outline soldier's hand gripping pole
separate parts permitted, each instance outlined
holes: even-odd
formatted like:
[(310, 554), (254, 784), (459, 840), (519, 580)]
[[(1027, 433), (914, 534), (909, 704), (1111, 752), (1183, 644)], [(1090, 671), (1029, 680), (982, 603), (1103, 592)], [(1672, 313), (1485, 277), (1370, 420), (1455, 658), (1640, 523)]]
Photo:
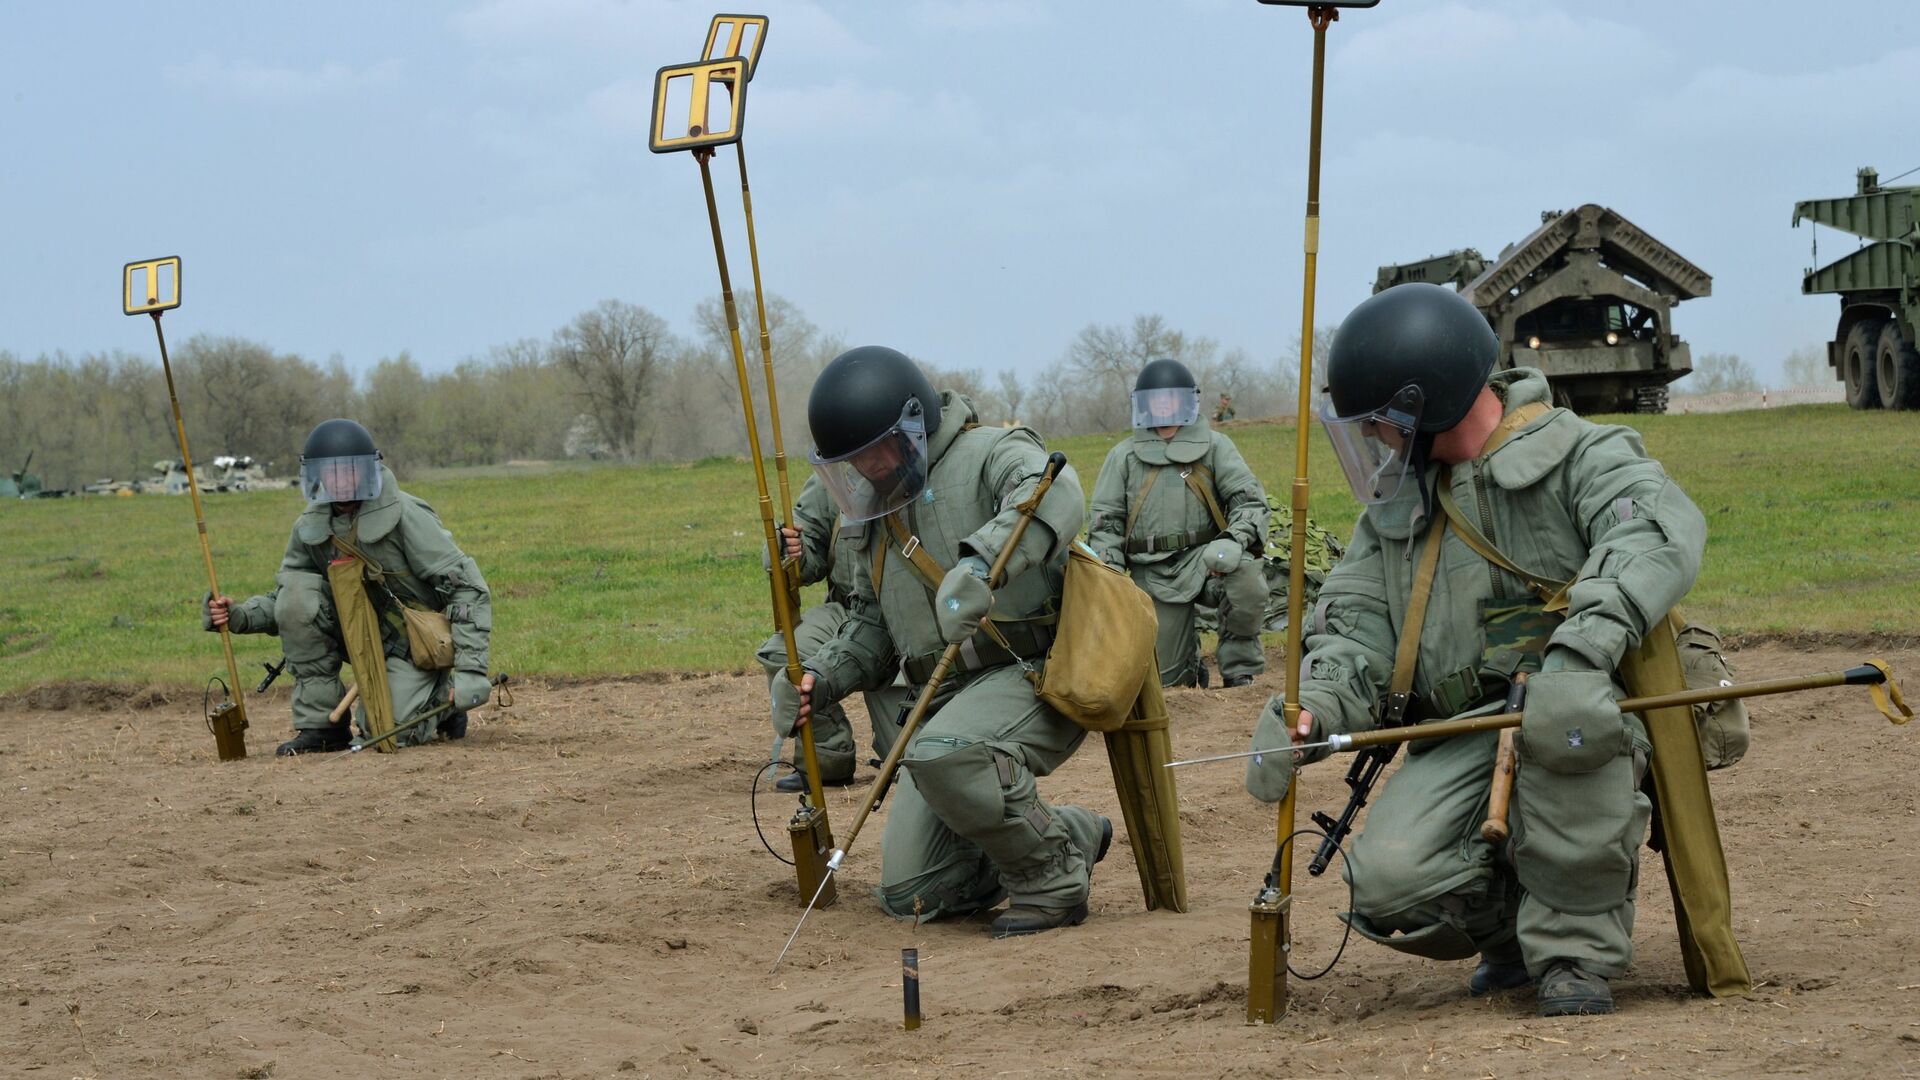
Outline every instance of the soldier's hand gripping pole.
[[(211, 597), (222, 596), (211, 554), (208, 531), (160, 319), (165, 311), (180, 305), (181, 262), (178, 256), (126, 264), (123, 268), (123, 310), (126, 315), (150, 314), (155, 330), (191, 504), (194, 511), (198, 540), (209, 582)], [(246, 757), (244, 732), (248, 726), (229, 626), (223, 623), (218, 629), (229, 677), (226, 685), (232, 688), (225, 701), (208, 709), (205, 723), (215, 738), (219, 760), (237, 760)], [(170, 269), (174, 290), (171, 299), (161, 297), (162, 272)], [(136, 301), (133, 281), (144, 273), (144, 300)]]
[[(905, 751), (954, 665), (965, 641), (948, 644), (923, 687), (913, 708), (903, 722), (872, 786), (853, 822), (843, 846), (833, 850), (826, 863), (827, 881), (838, 870), (868, 817), (880, 804), (891, 784)], [(1013, 552), (1018, 546), (1036, 510), (1066, 462), (1065, 454), (1055, 451), (1049, 457), (1044, 471), (1030, 496), (1018, 506), (1019, 515), (991, 566), (987, 580), (990, 589), (997, 589), (1004, 584), (1005, 568)], [(814, 905), (810, 902), (772, 966), (776, 970), (796, 939)]]

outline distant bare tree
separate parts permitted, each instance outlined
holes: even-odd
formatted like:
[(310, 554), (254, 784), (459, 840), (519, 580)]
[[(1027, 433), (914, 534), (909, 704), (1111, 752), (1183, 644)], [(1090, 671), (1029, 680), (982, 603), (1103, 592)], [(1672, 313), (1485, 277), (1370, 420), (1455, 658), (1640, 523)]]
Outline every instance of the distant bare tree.
[(647, 395), (657, 371), (681, 346), (662, 319), (640, 306), (608, 299), (595, 308), (582, 313), (555, 334), (551, 352), (555, 365), (570, 376), (585, 412), (592, 417), (604, 442), (623, 460), (630, 460), (643, 451), (640, 436), (641, 424), (648, 405)]
[(998, 385), (999, 395), (1006, 408), (1006, 419), (1016, 423), (1023, 423), (1022, 405), (1026, 398), (1026, 392), (1016, 372), (1008, 369), (1000, 372), (998, 376)]
[(1728, 353), (1705, 353), (1695, 363), (1692, 373), (1680, 382), (1678, 389), (1687, 394), (1703, 394), (1752, 392), (1760, 389), (1759, 381), (1751, 366), (1737, 355)]
[(1818, 346), (1803, 346), (1790, 352), (1784, 363), (1784, 377), (1786, 386), (1794, 388), (1819, 389), (1833, 384), (1835, 379), (1824, 355), (1824, 349)]

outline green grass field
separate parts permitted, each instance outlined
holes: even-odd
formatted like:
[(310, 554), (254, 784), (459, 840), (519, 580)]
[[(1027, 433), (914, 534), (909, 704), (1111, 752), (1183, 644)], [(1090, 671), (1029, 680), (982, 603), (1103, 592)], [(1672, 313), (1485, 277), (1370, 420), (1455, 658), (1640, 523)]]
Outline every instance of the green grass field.
[[(752, 473), (740, 460), (712, 460), (681, 466), (498, 468), (417, 477), (405, 485), (432, 504), (490, 581), (495, 595), (494, 666), (521, 675), (577, 676), (742, 668), (770, 623)], [(1920, 576), (1920, 413), (1859, 412), (1824, 405), (1739, 413), (1628, 418), (1707, 514), (1711, 532), (1705, 568), (1687, 606), (1690, 614), (1732, 634), (1920, 634), (1912, 589)], [(216, 638), (199, 630), (198, 608), (206, 586), (188, 499), (147, 496), (15, 502), (0, 504), (0, 693), (42, 684), (84, 680), (191, 685), (224, 668)], [(237, 597), (268, 589), (299, 505), (297, 492), (210, 495), (205, 504), (223, 590)], [(1293, 428), (1255, 423), (1230, 429), (1258, 475), (1283, 499), (1292, 472)], [(1315, 437), (1312, 499), (1313, 517), (1344, 537), (1358, 514), (1323, 438)], [(1114, 436), (1060, 440), (1087, 489)], [(250, 682), (279, 651), (271, 637), (236, 637), (243, 679)]]

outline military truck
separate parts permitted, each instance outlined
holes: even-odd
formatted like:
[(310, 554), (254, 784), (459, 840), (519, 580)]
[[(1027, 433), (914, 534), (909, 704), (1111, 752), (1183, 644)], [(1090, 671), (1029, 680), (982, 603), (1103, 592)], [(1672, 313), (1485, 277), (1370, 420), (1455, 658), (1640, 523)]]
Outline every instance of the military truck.
[(1552, 386), (1556, 403), (1581, 413), (1666, 411), (1669, 384), (1692, 371), (1689, 345), (1671, 330), (1671, 311), (1679, 301), (1711, 295), (1711, 276), (1609, 208), (1587, 203), (1570, 211), (1544, 211), (1539, 228), (1489, 261), (1471, 247), (1415, 262), (1379, 267), (1373, 292), (1414, 280), (1453, 286), (1488, 317), (1501, 342), (1500, 369), (1525, 366), (1542, 369)]
[(1848, 255), (1803, 274), (1802, 294), (1837, 294), (1842, 307), (1835, 335), (1827, 346), (1829, 365), (1845, 388), (1846, 399), (1853, 408), (1920, 409), (1920, 353), (1915, 350), (1920, 323), (1920, 186), (1881, 187), (1876, 169), (1859, 168), (1855, 195), (1796, 202), (1792, 222), (1796, 228), (1803, 219), (1814, 223), (1814, 257), (1817, 263), (1817, 225), (1828, 225), (1866, 241)]

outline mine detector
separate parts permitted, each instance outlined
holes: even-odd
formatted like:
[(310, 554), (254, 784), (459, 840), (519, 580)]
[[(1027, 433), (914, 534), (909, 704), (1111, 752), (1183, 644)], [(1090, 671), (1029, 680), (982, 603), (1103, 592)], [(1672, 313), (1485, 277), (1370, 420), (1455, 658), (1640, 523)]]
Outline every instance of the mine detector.
[(1610, 208), (1587, 203), (1567, 212), (1546, 211), (1539, 228), (1489, 261), (1471, 247), (1416, 262), (1379, 267), (1373, 292), (1411, 281), (1453, 286), (1487, 317), (1502, 343), (1498, 368), (1533, 367), (1545, 372), (1557, 403), (1580, 413), (1665, 412), (1669, 384), (1692, 371), (1689, 345), (1672, 331), (1671, 311), (1681, 301), (1710, 295), (1712, 280), (1708, 274)]
[[(1856, 250), (1824, 266), (1804, 271), (1802, 294), (1837, 294), (1842, 304), (1834, 338), (1827, 343), (1828, 362), (1853, 408), (1920, 408), (1920, 352), (1916, 352), (1920, 318), (1920, 186), (1882, 187), (1875, 168), (1858, 169), (1856, 195), (1797, 202), (1792, 216), (1795, 228), (1804, 220), (1852, 234), (1863, 241)], [(1816, 228), (1813, 257), (1818, 261)]]

